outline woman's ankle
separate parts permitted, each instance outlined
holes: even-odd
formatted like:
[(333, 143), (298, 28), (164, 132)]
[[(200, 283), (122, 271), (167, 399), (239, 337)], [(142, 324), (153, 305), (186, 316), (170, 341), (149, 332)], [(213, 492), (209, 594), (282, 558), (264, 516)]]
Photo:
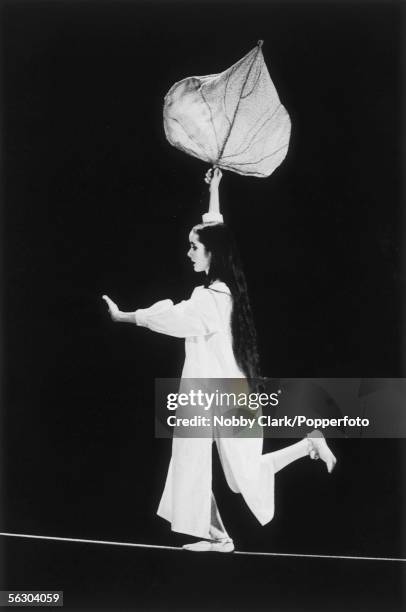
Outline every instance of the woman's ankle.
[(210, 538), (214, 541), (233, 541), (230, 537), (227, 532), (223, 531), (220, 530), (214, 527), (214, 528), (211, 527), (209, 531)]

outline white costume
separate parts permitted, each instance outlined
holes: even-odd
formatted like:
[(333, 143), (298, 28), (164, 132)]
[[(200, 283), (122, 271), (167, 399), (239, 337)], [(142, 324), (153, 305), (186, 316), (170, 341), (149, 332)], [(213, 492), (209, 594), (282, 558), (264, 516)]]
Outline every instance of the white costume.
[[(135, 314), (136, 323), (153, 331), (185, 339), (185, 361), (181, 378), (245, 378), (236, 362), (232, 349), (231, 320), (232, 299), (229, 289), (223, 282), (215, 281), (207, 288), (200, 286), (195, 288), (190, 299), (174, 305), (170, 299), (158, 302), (149, 308), (137, 310)], [(203, 538), (210, 538), (209, 530), (210, 524), (212, 476), (212, 438), (181, 438), (173, 437), (172, 454), (165, 486), (157, 514), (171, 523), (171, 530)], [(247, 504), (260, 523), (264, 525), (272, 519), (274, 511), (274, 470), (271, 454), (262, 455), (263, 438), (231, 438), (221, 437), (216, 440), (221, 462), (228, 484), (234, 492), (242, 494)], [(205, 215), (203, 221), (216, 220)]]

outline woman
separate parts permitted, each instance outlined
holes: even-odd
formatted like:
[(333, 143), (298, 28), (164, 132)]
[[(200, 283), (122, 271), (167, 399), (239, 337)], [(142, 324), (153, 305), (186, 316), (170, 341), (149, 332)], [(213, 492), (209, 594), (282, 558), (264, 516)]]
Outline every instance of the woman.
[[(148, 308), (129, 313), (123, 313), (109, 297), (103, 295), (113, 321), (134, 323), (160, 333), (185, 338), (185, 361), (182, 373), (182, 379), (256, 378), (259, 374), (259, 363), (255, 332), (245, 279), (231, 231), (224, 225), (219, 204), (219, 184), (223, 173), (217, 169), (208, 171), (205, 180), (210, 186), (210, 198), (209, 211), (203, 217), (203, 223), (194, 227), (189, 234), (190, 247), (187, 255), (191, 260), (195, 271), (206, 273), (206, 285), (195, 288), (190, 299), (174, 305), (170, 299), (159, 302)], [(212, 471), (212, 437), (192, 438), (174, 437), (170, 464), (163, 494), (158, 509), (158, 514), (170, 522), (172, 530), (205, 539), (185, 546), (186, 550), (195, 551), (233, 552), (234, 545), (223, 524), (211, 489)], [(274, 473), (301, 457), (322, 458), (330, 473), (337, 461), (320, 433), (315, 431), (306, 438), (274, 453), (262, 454), (262, 437), (243, 438), (217, 437), (216, 442), (222, 466), (229, 486), (235, 492), (241, 493), (250, 509), (263, 526), (270, 521), (274, 513)]]

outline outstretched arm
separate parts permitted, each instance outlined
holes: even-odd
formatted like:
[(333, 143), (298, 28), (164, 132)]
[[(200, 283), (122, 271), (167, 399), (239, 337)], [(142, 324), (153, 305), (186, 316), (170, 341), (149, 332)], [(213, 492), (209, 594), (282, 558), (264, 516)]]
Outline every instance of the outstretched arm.
[(157, 302), (147, 309), (139, 309), (134, 312), (121, 312), (118, 307), (108, 296), (104, 295), (103, 299), (107, 304), (112, 321), (133, 323), (139, 326), (146, 327), (153, 331), (181, 338), (202, 336), (214, 333), (220, 329), (221, 325), (216, 305), (210, 291), (202, 287), (197, 287), (189, 300), (175, 304), (169, 299)]
[(219, 186), (222, 176), (222, 171), (218, 168), (211, 169), (207, 171), (205, 178), (205, 182), (209, 184), (210, 199), (209, 200), (209, 208), (208, 212), (203, 215), (203, 222), (222, 222), (223, 218), (220, 211)]

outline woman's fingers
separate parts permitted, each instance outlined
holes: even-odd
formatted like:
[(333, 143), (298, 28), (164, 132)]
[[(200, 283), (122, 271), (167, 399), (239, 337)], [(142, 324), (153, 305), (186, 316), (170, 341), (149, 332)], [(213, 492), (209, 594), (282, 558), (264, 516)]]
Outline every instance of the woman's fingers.
[(110, 311), (110, 312), (118, 310), (118, 306), (106, 295), (103, 295), (102, 298), (107, 304)]
[(107, 295), (103, 295), (102, 298), (107, 304), (109, 313), (112, 320), (114, 321), (118, 321), (123, 320), (119, 317), (121, 317), (121, 313), (118, 307)]
[(212, 168), (211, 168), (206, 172), (205, 177), (205, 179), (204, 179), (206, 183), (210, 184), (210, 183), (212, 179)]
[(222, 172), (219, 167), (214, 167), (212, 168), (211, 168), (206, 172), (204, 180), (207, 184), (211, 185), (218, 186), (219, 183), (222, 177)]
[(107, 295), (103, 295), (102, 298), (107, 304), (109, 306), (114, 303)]
[(207, 184), (213, 184), (211, 183), (217, 184), (219, 183), (222, 177), (222, 171), (217, 167), (213, 167), (208, 170), (205, 175), (205, 179), (204, 179)]
[(220, 169), (217, 166), (214, 170), (214, 172), (213, 177), (219, 181), (222, 177), (222, 173)]

